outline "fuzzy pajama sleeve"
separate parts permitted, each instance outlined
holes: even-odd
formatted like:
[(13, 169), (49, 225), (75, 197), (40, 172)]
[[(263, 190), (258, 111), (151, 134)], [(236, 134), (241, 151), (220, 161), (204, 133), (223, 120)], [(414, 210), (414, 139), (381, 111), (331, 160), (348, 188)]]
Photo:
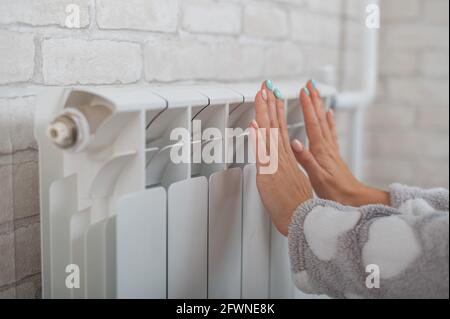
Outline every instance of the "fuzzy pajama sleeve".
[(449, 298), (449, 191), (444, 189), (424, 190), (395, 184), (390, 187), (391, 207), (380, 205), (371, 205), (357, 208), (345, 206), (327, 200), (313, 199), (300, 205), (295, 212), (289, 230), (289, 248), (292, 273), (296, 287), (308, 294), (323, 294), (336, 298)]

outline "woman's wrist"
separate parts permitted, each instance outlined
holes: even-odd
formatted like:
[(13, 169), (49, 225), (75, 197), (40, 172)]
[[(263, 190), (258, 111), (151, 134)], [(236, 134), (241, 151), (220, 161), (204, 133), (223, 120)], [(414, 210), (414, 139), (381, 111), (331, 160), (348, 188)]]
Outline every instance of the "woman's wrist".
[(301, 200), (297, 202), (297, 203), (294, 209), (289, 210), (290, 214), (285, 215), (285, 220), (283, 220), (277, 225), (275, 225), (277, 229), (278, 229), (280, 233), (287, 237), (288, 235), (289, 225), (290, 225), (295, 214), (298, 208), (302, 205), (310, 200), (314, 197), (312, 189), (313, 188), (307, 189), (304, 188), (300, 190), (299, 194), (301, 194), (299, 197)]
[(389, 192), (387, 192), (374, 188), (368, 187), (362, 184), (355, 192), (353, 196), (351, 201), (352, 205), (350, 206), (358, 207), (368, 205), (372, 205), (379, 204), (383, 205), (390, 206), (390, 196)]

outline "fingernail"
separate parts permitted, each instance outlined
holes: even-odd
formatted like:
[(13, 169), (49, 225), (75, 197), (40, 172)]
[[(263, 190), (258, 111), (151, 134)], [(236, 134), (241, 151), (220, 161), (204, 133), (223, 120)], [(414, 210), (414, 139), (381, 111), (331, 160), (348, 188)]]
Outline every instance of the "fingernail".
[(304, 91), (308, 96), (310, 96), (310, 92), (308, 88), (307, 89), (305, 86)]
[(304, 148), (302, 144), (299, 140), (296, 139), (292, 141), (292, 146), (295, 152), (300, 153), (302, 152)]
[(268, 99), (267, 92), (264, 88), (261, 93), (261, 95), (263, 99), (263, 100), (267, 101)]
[(257, 120), (252, 120), (250, 124), (250, 126), (254, 127), (252, 128), (258, 129), (258, 127), (259, 127), (257, 122), (255, 121)]
[(274, 94), (277, 99), (282, 99), (282, 95), (281, 91), (277, 88), (274, 90)]
[(330, 107), (329, 112), (332, 117), (334, 117), (334, 113), (333, 109), (332, 110)]
[(317, 84), (315, 80), (313, 79), (311, 79), (311, 83), (314, 89), (317, 89)]
[(268, 90), (269, 89), (271, 92), (273, 89), (273, 82), (271, 80), (267, 80), (266, 79), (265, 84)]

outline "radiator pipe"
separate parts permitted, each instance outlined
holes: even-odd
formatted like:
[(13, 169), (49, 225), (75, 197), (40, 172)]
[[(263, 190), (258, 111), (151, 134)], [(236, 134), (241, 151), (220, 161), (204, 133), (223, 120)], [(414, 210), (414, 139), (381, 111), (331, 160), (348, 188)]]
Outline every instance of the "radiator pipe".
[[(365, 108), (369, 106), (375, 99), (377, 89), (378, 73), (378, 53), (379, 29), (366, 27), (363, 37), (364, 41), (363, 52), (363, 61), (361, 70), (364, 72), (362, 77), (363, 83), (361, 90), (355, 91), (343, 92), (337, 95), (335, 103), (336, 109), (348, 109), (352, 111), (351, 138), (351, 165), (353, 172), (358, 179), (363, 179), (363, 171), (364, 125), (364, 120)], [(366, 8), (370, 5), (375, 5), (379, 7), (379, 0), (364, 0), (364, 7)]]

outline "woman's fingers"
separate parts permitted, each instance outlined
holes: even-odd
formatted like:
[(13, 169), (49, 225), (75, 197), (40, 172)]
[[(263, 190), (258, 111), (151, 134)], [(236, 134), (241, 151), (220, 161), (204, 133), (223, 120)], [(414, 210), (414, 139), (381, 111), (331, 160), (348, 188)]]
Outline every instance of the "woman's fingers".
[(266, 89), (262, 89), (256, 94), (255, 101), (255, 114), (257, 123), (259, 127), (268, 129), (269, 127), (270, 129), (270, 121), (268, 109), (268, 102), (267, 104), (268, 98), (267, 91)]
[(252, 142), (253, 148), (255, 155), (255, 163), (257, 168), (257, 172), (259, 172), (261, 167), (264, 163), (261, 162), (261, 158), (262, 160), (266, 156), (266, 140), (265, 142), (266, 137), (262, 132), (256, 120), (252, 120), (249, 127), (250, 133), (250, 137)]
[(300, 103), (303, 111), (305, 122), (306, 129), (309, 140), (312, 145), (320, 146), (323, 142), (323, 137), (319, 121), (317, 117), (315, 109), (311, 99), (309, 90), (304, 88), (300, 93)]
[(268, 135), (270, 131), (271, 125), (271, 119), (269, 103), (269, 91), (265, 87), (263, 83), (262, 89), (256, 94), (255, 100), (255, 114), (257, 123), (260, 128), (264, 131), (266, 135), (265, 140), (267, 143), (266, 147), (269, 151), (269, 144), (268, 146), (270, 140)]
[(281, 99), (277, 99), (276, 103), (277, 107), (277, 116), (279, 124), (279, 129), (280, 139), (282, 142), (285, 150), (288, 151), (291, 149), (290, 144), (289, 135), (287, 127), (285, 109), (285, 105), (283, 100)]
[(310, 92), (310, 96), (316, 112), (317, 118), (318, 118), (322, 133), (323, 137), (329, 142), (332, 142), (332, 138), (331, 133), (329, 129), (326, 117), (325, 109), (323, 103), (323, 101), (316, 87), (315, 81), (313, 80), (309, 80), (306, 86)]
[(328, 124), (332, 138), (333, 143), (337, 149), (339, 149), (339, 145), (337, 131), (336, 125), (334, 117), (334, 113), (333, 110), (330, 109), (327, 113), (326, 115)]
[[(273, 85), (271, 81), (266, 81), (261, 84), (261, 89), (259, 94), (257, 94), (255, 101), (255, 109), (257, 121), (261, 128), (265, 129), (266, 137), (265, 135), (266, 146), (269, 153), (270, 151), (270, 140), (271, 128), (279, 128), (276, 101), (277, 100), (274, 94)], [(263, 120), (262, 124), (258, 119), (260, 116)]]
[(267, 98), (268, 110), (269, 117), (270, 127), (274, 128), (278, 128), (279, 127), (276, 106), (276, 98), (274, 94), (275, 90), (272, 89), (273, 84), (269, 81), (264, 81), (261, 86), (261, 90), (265, 90), (267, 94)]
[(301, 142), (297, 140), (292, 140), (291, 145), (294, 155), (298, 162), (306, 171), (310, 177), (314, 177), (321, 176), (318, 174), (322, 174), (323, 170), (314, 157), (310, 151), (305, 148)]

